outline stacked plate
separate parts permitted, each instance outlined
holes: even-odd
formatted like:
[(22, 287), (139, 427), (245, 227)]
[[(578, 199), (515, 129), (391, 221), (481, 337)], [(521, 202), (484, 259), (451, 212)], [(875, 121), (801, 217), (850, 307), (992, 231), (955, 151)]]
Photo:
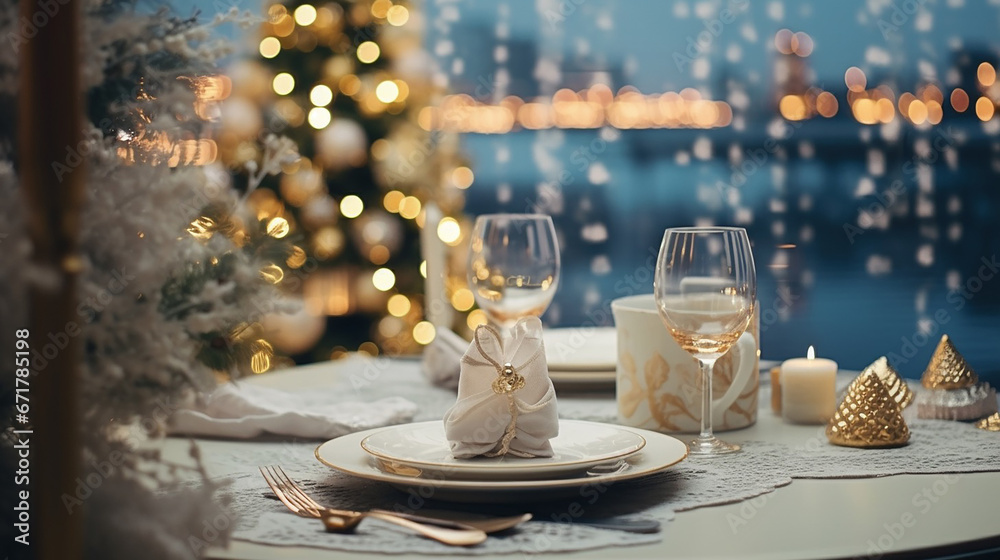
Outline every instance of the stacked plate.
[(613, 327), (572, 328), (544, 329), (543, 334), (546, 357), (550, 376), (556, 389), (584, 391), (614, 391), (616, 381), (617, 333)]
[(510, 456), (492, 458), (456, 459), (451, 454), (441, 421), (408, 424), (359, 432), (328, 441), (317, 448), (316, 455), (321, 462), (335, 469), (357, 477), (385, 482), (405, 491), (413, 491), (423, 498), (467, 502), (510, 502), (533, 501), (553, 495), (572, 495), (580, 492), (581, 488), (600, 482), (605, 484), (649, 475), (672, 466), (687, 457), (687, 447), (677, 439), (651, 431), (583, 421), (560, 420), (560, 434), (551, 440), (554, 456), (546, 458), (521, 458)]

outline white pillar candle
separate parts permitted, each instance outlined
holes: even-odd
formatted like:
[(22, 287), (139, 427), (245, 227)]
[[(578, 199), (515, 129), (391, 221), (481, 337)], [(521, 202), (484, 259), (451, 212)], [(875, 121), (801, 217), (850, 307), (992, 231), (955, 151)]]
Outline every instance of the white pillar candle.
[(836, 406), (836, 394), (835, 381), (838, 365), (834, 360), (815, 358), (814, 349), (810, 346), (807, 357), (787, 360), (781, 364), (780, 378), (782, 397), (782, 416), (786, 421), (803, 424), (824, 424), (834, 415)]
[(438, 328), (451, 328), (451, 307), (447, 297), (445, 289), (447, 249), (437, 234), (438, 225), (444, 216), (436, 204), (431, 201), (424, 205), (425, 211), (424, 227), (421, 232), (421, 251), (426, 264), (425, 297), (425, 318)]

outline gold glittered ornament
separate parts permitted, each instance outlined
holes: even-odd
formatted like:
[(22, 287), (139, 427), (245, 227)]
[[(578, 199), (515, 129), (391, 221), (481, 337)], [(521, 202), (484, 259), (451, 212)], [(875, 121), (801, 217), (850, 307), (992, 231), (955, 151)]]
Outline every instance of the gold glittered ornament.
[(1000, 413), (993, 413), (993, 414), (976, 422), (975, 426), (980, 429), (995, 432), (1000, 432)]
[(863, 377), (869, 372), (876, 374), (885, 387), (889, 394), (902, 410), (913, 402), (915, 395), (904, 380), (898, 373), (888, 362), (886, 357), (882, 356), (864, 369), (859, 377)]
[(827, 427), (826, 434), (831, 443), (837, 445), (864, 448), (877, 448), (901, 446), (907, 443), (910, 437), (910, 432), (902, 416), (900, 408), (876, 373), (872, 371), (868, 371), (858, 377), (850, 386), (844, 398)]
[(978, 376), (965, 360), (951, 341), (948, 335), (943, 335), (921, 379), (922, 386), (931, 389), (956, 389), (970, 387), (978, 383)]

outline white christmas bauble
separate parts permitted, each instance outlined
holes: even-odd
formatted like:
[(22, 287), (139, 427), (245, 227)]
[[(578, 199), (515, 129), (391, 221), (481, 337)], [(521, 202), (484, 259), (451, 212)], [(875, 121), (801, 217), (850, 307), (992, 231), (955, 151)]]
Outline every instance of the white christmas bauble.
[(261, 323), (264, 330), (264, 338), (273, 344), (278, 351), (287, 354), (298, 354), (306, 351), (313, 347), (322, 336), (325, 330), (325, 317), (312, 315), (302, 304), (300, 299), (298, 311), (291, 313), (274, 313), (265, 316)]
[(360, 166), (366, 162), (368, 149), (368, 141), (365, 131), (357, 122), (344, 118), (337, 118), (328, 126), (316, 133), (316, 150), (318, 158), (326, 168), (337, 171), (352, 166)]
[(221, 131), (235, 136), (239, 138), (250, 138), (255, 136), (260, 130), (263, 124), (260, 111), (256, 105), (244, 97), (232, 97), (221, 103)]
[(281, 176), (280, 189), (283, 197), (288, 202), (296, 206), (301, 206), (327, 189), (326, 188), (321, 171), (310, 166), (300, 166), (294, 173), (286, 173)]
[(300, 216), (303, 223), (311, 229), (316, 229), (336, 223), (339, 213), (339, 208), (337, 203), (333, 198), (328, 195), (314, 197), (302, 207)]
[(351, 222), (352, 238), (358, 248), (363, 254), (367, 254), (373, 246), (380, 245), (385, 246), (391, 253), (399, 249), (403, 238), (403, 229), (399, 219), (386, 212), (378, 210), (369, 210)]

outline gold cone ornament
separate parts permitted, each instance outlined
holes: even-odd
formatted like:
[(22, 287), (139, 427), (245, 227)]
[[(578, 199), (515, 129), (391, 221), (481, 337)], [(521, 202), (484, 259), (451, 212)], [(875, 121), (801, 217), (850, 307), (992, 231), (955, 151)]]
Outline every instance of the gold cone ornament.
[(988, 431), (996, 432), (1000, 432), (1000, 413), (993, 413), (993, 414), (980, 420), (975, 424), (977, 428)]
[(858, 379), (865, 376), (869, 372), (876, 374), (885, 387), (889, 394), (898, 405), (903, 409), (912, 403), (915, 395), (904, 380), (898, 373), (888, 362), (886, 357), (882, 356), (864, 369)]
[(921, 379), (922, 386), (931, 389), (955, 389), (971, 387), (978, 382), (978, 376), (965, 360), (951, 341), (946, 333), (941, 339)]
[(831, 443), (837, 445), (864, 448), (876, 448), (901, 446), (907, 443), (910, 437), (910, 432), (902, 416), (900, 407), (875, 372), (867, 370), (849, 386), (847, 393), (827, 427), (826, 434)]

